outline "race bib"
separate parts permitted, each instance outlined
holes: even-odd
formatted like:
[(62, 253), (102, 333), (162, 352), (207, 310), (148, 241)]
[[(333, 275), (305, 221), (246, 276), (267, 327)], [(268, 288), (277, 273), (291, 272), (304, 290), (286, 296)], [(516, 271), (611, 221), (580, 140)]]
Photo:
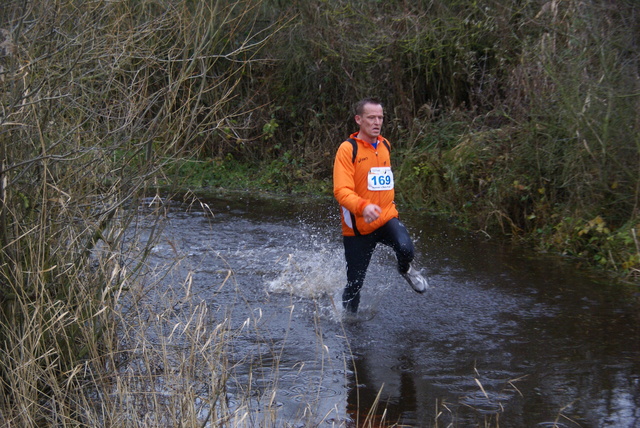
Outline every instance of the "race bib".
[(394, 187), (394, 183), (393, 174), (390, 167), (374, 167), (370, 169), (368, 176), (368, 190), (375, 191), (392, 190)]

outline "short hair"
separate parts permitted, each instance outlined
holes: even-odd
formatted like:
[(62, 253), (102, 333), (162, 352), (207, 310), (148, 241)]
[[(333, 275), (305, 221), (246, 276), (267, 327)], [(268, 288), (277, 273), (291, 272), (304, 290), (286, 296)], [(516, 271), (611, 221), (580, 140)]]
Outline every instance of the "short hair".
[(382, 102), (377, 98), (373, 97), (368, 97), (370, 98), (365, 98), (359, 101), (355, 104), (354, 110), (356, 115), (361, 116), (364, 111), (364, 106), (367, 104), (371, 104), (378, 105), (382, 106)]

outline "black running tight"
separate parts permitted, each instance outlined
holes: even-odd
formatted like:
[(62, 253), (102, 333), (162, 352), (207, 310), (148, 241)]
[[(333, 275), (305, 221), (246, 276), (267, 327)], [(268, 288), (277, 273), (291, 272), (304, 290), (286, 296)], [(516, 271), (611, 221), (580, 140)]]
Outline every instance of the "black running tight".
[(407, 272), (414, 257), (414, 248), (413, 243), (406, 228), (397, 218), (394, 218), (370, 234), (357, 236), (344, 236), (343, 238), (347, 268), (347, 284), (342, 296), (343, 307), (351, 312), (356, 312), (360, 301), (360, 293), (372, 255), (378, 243), (390, 246), (395, 252), (398, 265), (398, 271), (402, 274)]

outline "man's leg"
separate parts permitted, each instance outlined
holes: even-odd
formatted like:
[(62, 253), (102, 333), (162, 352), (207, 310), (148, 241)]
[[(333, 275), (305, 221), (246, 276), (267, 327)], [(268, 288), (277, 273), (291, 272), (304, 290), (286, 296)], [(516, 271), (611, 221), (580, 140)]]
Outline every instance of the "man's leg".
[(361, 236), (344, 236), (343, 238), (347, 268), (347, 283), (342, 296), (342, 303), (344, 308), (348, 311), (353, 313), (357, 312), (360, 299), (360, 291), (364, 283), (366, 273), (371, 257), (376, 245), (376, 241), (374, 235), (363, 235)]
[(414, 269), (411, 265), (415, 255), (413, 243), (407, 230), (403, 224), (396, 218), (389, 221), (377, 231), (380, 235), (380, 242), (393, 248), (397, 258), (399, 272), (416, 292), (420, 293), (424, 293), (429, 286), (428, 281), (422, 275), (419, 270)]
[(380, 228), (378, 230), (380, 238), (380, 242), (388, 246), (392, 247), (396, 255), (398, 266), (398, 270), (401, 274), (405, 274), (409, 270), (410, 265), (414, 258), (414, 245), (406, 228), (397, 218), (393, 218)]

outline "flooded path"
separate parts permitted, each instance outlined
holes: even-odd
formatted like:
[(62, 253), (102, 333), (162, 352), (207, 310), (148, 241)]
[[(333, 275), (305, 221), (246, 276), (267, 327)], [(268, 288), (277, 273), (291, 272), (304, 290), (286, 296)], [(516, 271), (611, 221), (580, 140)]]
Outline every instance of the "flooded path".
[[(339, 300), (346, 279), (337, 205), (332, 201), (289, 198), (251, 198), (246, 195), (206, 197), (197, 202), (175, 206), (168, 211), (163, 237), (153, 251), (154, 264), (179, 259), (168, 284), (188, 284), (189, 292), (220, 312), (213, 317), (227, 317), (240, 332), (233, 340), (235, 394), (252, 393), (258, 407), (279, 409), (273, 426), (363, 426), (373, 421), (420, 427), (473, 426), (524, 427), (640, 427), (640, 314), (623, 297), (621, 287), (595, 280), (553, 258), (544, 258), (509, 246), (467, 235), (439, 220), (426, 216), (402, 214), (402, 219), (416, 240), (417, 260), (428, 276), (432, 287), (423, 296), (413, 292), (396, 271), (392, 253), (384, 247), (377, 248), (365, 281), (359, 315), (344, 319)], [(268, 400), (259, 392), (276, 390)]]

